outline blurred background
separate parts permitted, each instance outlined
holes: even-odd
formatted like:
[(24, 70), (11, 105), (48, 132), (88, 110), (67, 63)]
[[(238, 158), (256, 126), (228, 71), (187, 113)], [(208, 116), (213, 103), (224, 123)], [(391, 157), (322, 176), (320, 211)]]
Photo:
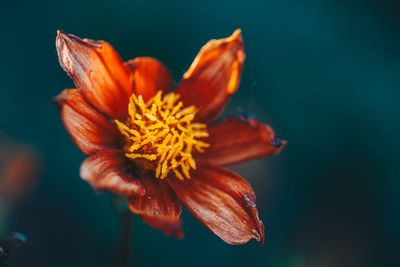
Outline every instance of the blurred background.
[(0, 240), (16, 230), (26, 235), (28, 242), (13, 253), (9, 266), (114, 266), (120, 219), (112, 210), (109, 194), (98, 194), (78, 176), (80, 164), (85, 157), (71, 141), (51, 100), (65, 88), (73, 88), (73, 83), (59, 65), (55, 47), (56, 30), (60, 29), (78, 36), (109, 41), (125, 60), (140, 56), (156, 57), (169, 66), (177, 82), (189, 66), (200, 48), (210, 39), (227, 37), (237, 28), (242, 28), (247, 57), (240, 87), (225, 111), (225, 115), (237, 114), (239, 109), (272, 126), (281, 138), (288, 140), (288, 145), (280, 155), (237, 165), (233, 169), (250, 182), (257, 196), (257, 205), (266, 229), (266, 242), (262, 247), (254, 240), (242, 246), (229, 246), (210, 232), (185, 209), (183, 215), (185, 239), (165, 238), (160, 231), (151, 228), (135, 217), (132, 250), (132, 266), (270, 266), (274, 267), (335, 266), (400, 266), (400, 215), (400, 140), (400, 48), (400, 3), (394, 0), (332, 0), (196, 1), (105, 1), (101, 0), (37, 1), (2, 1), (0, 9), (1, 40), (0, 81), (0, 96), (1, 168), (5, 169), (14, 160), (24, 158), (14, 169), (31, 178), (19, 183), (25, 193), (20, 201), (3, 200), (4, 209), (0, 217)]

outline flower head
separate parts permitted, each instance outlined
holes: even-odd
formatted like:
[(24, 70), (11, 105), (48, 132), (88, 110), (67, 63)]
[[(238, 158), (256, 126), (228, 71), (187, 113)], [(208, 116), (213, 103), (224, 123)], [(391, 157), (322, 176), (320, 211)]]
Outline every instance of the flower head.
[(276, 154), (287, 144), (278, 138), (270, 127), (255, 120), (233, 117), (217, 121), (214, 120), (222, 111), (232, 94), (237, 90), (245, 57), (241, 31), (237, 29), (230, 38), (209, 41), (201, 50), (190, 67), (176, 87), (175, 91), (171, 92), (173, 83), (170, 73), (164, 65), (154, 58), (139, 57), (124, 63), (115, 50), (107, 42), (82, 39), (62, 32), (58, 33), (56, 43), (60, 64), (74, 82), (78, 89), (66, 89), (54, 100), (58, 106), (63, 124), (80, 150), (89, 156), (81, 165), (81, 177), (99, 191), (110, 191), (128, 197), (130, 211), (140, 215), (143, 221), (169, 235), (183, 236), (181, 228), (181, 202), (208, 228), (229, 244), (242, 244), (253, 238), (263, 243), (264, 237), (264, 227), (258, 216), (254, 192), (248, 183), (236, 174), (222, 167), (255, 158)]
[(135, 161), (136, 164), (146, 169), (155, 169), (155, 177), (163, 179), (168, 175), (169, 171), (173, 171), (176, 177), (183, 180), (182, 172), (186, 178), (190, 178), (189, 169), (197, 169), (192, 154), (193, 149), (203, 153), (205, 148), (210, 146), (196, 138), (207, 137), (206, 124), (196, 123), (192, 123), (196, 109), (194, 106), (184, 107), (182, 101), (177, 102), (180, 96), (173, 93), (170, 93), (162, 97), (162, 91), (157, 91), (159, 92), (146, 103), (144, 101), (142, 95), (137, 96), (133, 93), (128, 106), (129, 116), (125, 124), (117, 120), (115, 122), (119, 130), (125, 137), (125, 143), (124, 148), (126, 157)]

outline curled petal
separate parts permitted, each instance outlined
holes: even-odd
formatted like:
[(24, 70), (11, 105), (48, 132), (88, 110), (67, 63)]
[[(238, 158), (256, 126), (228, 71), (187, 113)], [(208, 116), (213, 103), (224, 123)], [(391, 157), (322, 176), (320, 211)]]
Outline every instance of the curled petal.
[(139, 195), (145, 195), (145, 190), (140, 179), (134, 175), (135, 172), (133, 163), (126, 159), (121, 151), (108, 149), (109, 150), (104, 150), (92, 155), (83, 162), (80, 171), (81, 178), (91, 184), (96, 190), (103, 191), (109, 191), (126, 196)]
[(208, 127), (209, 136), (203, 141), (211, 145), (206, 149), (205, 153), (196, 153), (195, 158), (215, 165), (224, 166), (230, 165), (256, 158), (277, 154), (285, 147), (286, 141), (282, 140), (276, 136), (275, 132), (267, 125), (253, 119), (246, 119), (231, 117), (233, 118), (227, 118)]
[(54, 99), (55, 104), (58, 106), (62, 122), (69, 133), (74, 142), (83, 153), (89, 155), (105, 148), (115, 148), (121, 145), (116, 128), (111, 124), (109, 120), (86, 101), (82, 94), (81, 90), (75, 89), (66, 89)]
[(129, 98), (132, 92), (132, 73), (129, 67), (122, 60), (112, 46), (106, 42), (102, 41), (94, 41), (86, 39), (81, 39), (75, 36), (59, 31), (56, 41), (56, 45), (60, 63), (62, 67), (73, 80), (78, 89), (82, 89), (86, 99), (100, 110), (111, 117), (122, 120), (126, 117)]
[(185, 105), (196, 105), (199, 109), (196, 115), (196, 121), (208, 121), (217, 117), (223, 109), (231, 95), (235, 92), (239, 85), (243, 65), (245, 57), (244, 48), (240, 30), (236, 30), (229, 38), (209, 41), (200, 51), (178, 85), (177, 93), (181, 95), (182, 100)]
[(181, 222), (180, 218), (182, 210), (181, 209), (181, 203), (174, 192), (165, 180), (156, 179), (151, 173), (144, 173), (141, 178), (143, 184), (146, 191), (146, 194), (142, 196), (133, 196), (128, 199), (130, 210), (135, 213), (141, 215), (142, 219), (151, 226), (160, 230), (167, 236), (173, 235), (179, 238), (184, 237), (181, 228)]
[(149, 57), (139, 57), (132, 60), (128, 61), (128, 64), (131, 69), (133, 73), (134, 81), (135, 95), (142, 95), (145, 102), (151, 98), (160, 90), (167, 94), (170, 90), (172, 85), (172, 77), (169, 71), (161, 62), (156, 59)]
[(167, 180), (171, 186), (187, 208), (205, 225), (213, 232), (227, 243), (232, 244), (243, 244), (254, 238), (262, 244), (264, 240), (264, 227), (258, 216), (258, 211), (256, 207), (254, 192), (248, 183), (236, 174), (216, 166), (200, 164), (196, 170), (191, 172), (192, 178), (184, 181), (175, 178)]

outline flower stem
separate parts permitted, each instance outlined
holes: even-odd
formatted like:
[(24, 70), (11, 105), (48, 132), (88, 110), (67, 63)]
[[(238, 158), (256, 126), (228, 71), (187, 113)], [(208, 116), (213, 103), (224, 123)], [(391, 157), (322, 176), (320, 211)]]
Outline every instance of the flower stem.
[(117, 250), (116, 255), (116, 267), (125, 267), (129, 266), (130, 260), (132, 255), (130, 254), (131, 250), (132, 236), (132, 232), (133, 214), (128, 210), (119, 213), (121, 218), (121, 225), (120, 230)]

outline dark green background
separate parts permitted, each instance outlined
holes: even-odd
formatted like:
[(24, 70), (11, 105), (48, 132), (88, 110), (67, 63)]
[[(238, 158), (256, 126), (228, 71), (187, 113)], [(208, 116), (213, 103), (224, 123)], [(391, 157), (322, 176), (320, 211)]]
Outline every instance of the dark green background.
[(347, 1), (343, 0), (307, 1), (286, 0), (246, 1), (77, 1), (2, 1), (0, 8), (0, 91), (0, 131), (13, 138), (32, 145), (42, 154), (44, 169), (33, 194), (11, 218), (11, 230), (26, 234), (30, 242), (15, 255), (15, 266), (113, 266), (119, 220), (110, 207), (110, 195), (98, 195), (79, 176), (79, 165), (85, 157), (73, 144), (63, 126), (51, 99), (64, 89), (72, 87), (73, 83), (59, 66), (55, 48), (56, 29), (83, 37), (108, 40), (125, 60), (140, 56), (155, 56), (171, 68), (176, 81), (184, 73), (202, 45), (212, 38), (228, 37), (236, 28), (242, 28), (247, 56), (240, 89), (233, 98), (224, 114), (234, 114), (241, 108), (259, 120), (269, 123), (289, 144), (280, 155), (239, 165), (233, 168), (251, 183), (256, 193), (260, 215), (266, 227), (266, 243), (260, 247), (254, 240), (243, 246), (232, 246), (221, 241), (185, 210), (183, 215), (185, 236), (184, 241), (165, 237), (136, 218), (132, 253), (134, 266), (321, 266), (400, 266), (399, 248), (400, 168), (399, 162), (400, 76), (400, 7), (397, 1)]

